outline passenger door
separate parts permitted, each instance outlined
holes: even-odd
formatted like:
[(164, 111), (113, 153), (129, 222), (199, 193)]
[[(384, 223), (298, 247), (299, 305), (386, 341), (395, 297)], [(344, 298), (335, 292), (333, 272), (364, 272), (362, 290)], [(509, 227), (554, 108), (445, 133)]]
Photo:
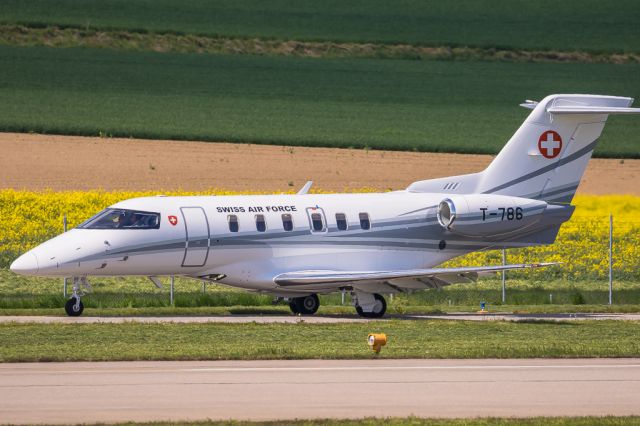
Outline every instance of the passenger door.
[(199, 207), (182, 207), (181, 212), (184, 220), (186, 233), (185, 252), (182, 264), (183, 267), (195, 267), (204, 266), (207, 260), (209, 252), (210, 236), (210, 230), (206, 214), (203, 208)]

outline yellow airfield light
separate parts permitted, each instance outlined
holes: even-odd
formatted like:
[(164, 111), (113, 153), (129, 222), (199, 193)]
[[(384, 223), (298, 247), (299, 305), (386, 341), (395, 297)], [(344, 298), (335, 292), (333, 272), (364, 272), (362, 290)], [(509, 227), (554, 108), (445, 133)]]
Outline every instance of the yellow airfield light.
[(387, 342), (387, 338), (386, 334), (380, 333), (373, 333), (368, 335), (368, 339), (367, 339), (369, 347), (377, 354), (380, 353), (382, 346), (385, 346)]

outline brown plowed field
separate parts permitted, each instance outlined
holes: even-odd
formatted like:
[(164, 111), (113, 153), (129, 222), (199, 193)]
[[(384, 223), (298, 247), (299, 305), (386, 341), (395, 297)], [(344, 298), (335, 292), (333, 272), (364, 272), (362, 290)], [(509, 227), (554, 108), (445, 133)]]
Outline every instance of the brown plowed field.
[[(375, 188), (381, 190), (404, 188), (413, 181), (450, 175), (469, 173), (481, 170), (491, 161), (493, 156), (356, 150), (342, 149), (271, 146), (243, 144), (166, 141), (5, 133), (0, 133), (0, 188), (39, 190), (84, 190), (93, 189), (116, 190), (185, 190), (200, 191), (216, 188), (233, 190), (284, 191), (300, 188), (307, 180), (314, 180), (316, 187), (324, 190), (339, 191), (346, 189)], [(595, 159), (591, 161), (578, 191), (585, 194), (629, 194), (640, 195), (640, 160)]]

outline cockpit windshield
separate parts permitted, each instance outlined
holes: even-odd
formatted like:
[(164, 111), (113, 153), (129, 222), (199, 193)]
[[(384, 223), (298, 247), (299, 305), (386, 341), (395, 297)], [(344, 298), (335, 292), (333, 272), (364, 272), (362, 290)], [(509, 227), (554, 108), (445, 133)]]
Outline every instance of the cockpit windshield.
[(159, 229), (160, 225), (160, 213), (138, 211), (122, 209), (106, 209), (78, 226), (78, 228), (85, 229)]

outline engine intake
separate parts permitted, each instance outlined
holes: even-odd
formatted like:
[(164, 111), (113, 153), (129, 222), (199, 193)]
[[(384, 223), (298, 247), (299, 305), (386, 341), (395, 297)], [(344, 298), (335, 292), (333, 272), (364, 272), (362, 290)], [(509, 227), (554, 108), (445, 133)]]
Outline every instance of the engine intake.
[(547, 206), (545, 201), (508, 196), (487, 194), (471, 194), (448, 197), (442, 200), (438, 205), (436, 214), (439, 224), (444, 228), (454, 233), (469, 236), (488, 236), (505, 234), (519, 231), (530, 226), (540, 220)]
[(443, 228), (448, 228), (452, 225), (456, 218), (456, 212), (455, 205), (452, 200), (447, 198), (440, 202), (437, 211), (437, 217), (438, 221)]

